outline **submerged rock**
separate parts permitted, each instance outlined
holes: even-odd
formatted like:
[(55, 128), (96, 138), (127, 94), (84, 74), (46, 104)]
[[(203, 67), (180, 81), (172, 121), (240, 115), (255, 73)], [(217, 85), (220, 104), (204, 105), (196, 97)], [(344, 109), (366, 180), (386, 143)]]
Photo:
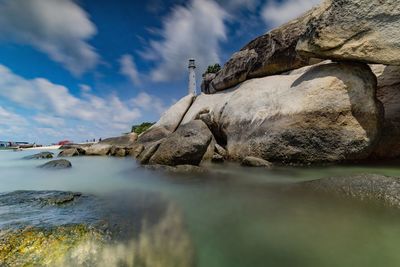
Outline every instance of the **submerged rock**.
[(67, 160), (62, 159), (60, 160), (54, 160), (46, 163), (40, 166), (39, 167), (39, 168), (46, 169), (64, 169), (71, 168), (72, 166), (71, 162), (70, 162)]
[(171, 173), (187, 174), (194, 173), (203, 173), (207, 172), (207, 170), (201, 167), (192, 165), (179, 165), (175, 166), (157, 165), (145, 165), (144, 168), (149, 170), (156, 171), (161, 171)]
[(56, 197), (74, 195), (78, 193), (45, 191), (19, 191), (0, 195), (0, 266), (97, 266), (101, 267), (118, 266), (165, 266), (188, 267), (195, 266), (194, 246), (186, 227), (183, 215), (178, 207), (162, 198), (157, 194), (151, 194), (138, 191), (133, 194), (113, 195), (101, 200), (92, 196), (83, 195), (76, 197), (73, 201), (58, 205), (42, 205), (43, 201)]
[(311, 190), (321, 193), (330, 193), (354, 198), (362, 200), (373, 200), (391, 206), (400, 207), (400, 178), (396, 177), (390, 177), (381, 175), (369, 174), (361, 174), (359, 175), (344, 177), (335, 177), (306, 182), (299, 184), (300, 188)]
[(323, 5), (325, 10), (323, 14), (314, 18), (309, 24), (307, 32), (300, 40), (297, 46), (297, 51), (304, 56), (350, 61), (348, 60), (389, 65), (400, 65), (400, 22), (399, 18), (400, 14), (400, 6), (397, 0), (326, 0)]
[(223, 144), (227, 151), (228, 158), (239, 161), (248, 156), (252, 156), (275, 162), (290, 163), (294, 162), (305, 163), (330, 162), (363, 159), (367, 158), (373, 150), (380, 135), (383, 113), (382, 106), (376, 98), (376, 77), (367, 65), (356, 63), (330, 63), (307, 67), (292, 74), (253, 79), (243, 83), (236, 88), (210, 95), (203, 94), (198, 96), (183, 120), (182, 125), (190, 122), (206, 112), (211, 114), (212, 122), (209, 126), (219, 144)]
[(262, 159), (254, 157), (248, 157), (244, 158), (241, 164), (242, 166), (251, 167), (257, 167), (272, 168), (272, 163)]
[(29, 160), (34, 159), (50, 159), (54, 157), (54, 154), (50, 152), (42, 152), (32, 155), (24, 157), (23, 159)]
[(104, 242), (104, 234), (100, 231), (84, 225), (71, 225), (69, 226), (61, 226), (44, 229), (43, 228), (29, 227), (19, 230), (0, 231), (0, 263), (5, 266), (61, 266), (66, 263), (66, 258), (72, 257), (71, 253), (74, 248), (89, 242), (99, 243)]
[(182, 125), (173, 133), (163, 140), (155, 153), (151, 158), (149, 162), (151, 164), (157, 164), (173, 166), (180, 165), (199, 165), (212, 140), (212, 134), (205, 123), (199, 120), (195, 120), (186, 124)]

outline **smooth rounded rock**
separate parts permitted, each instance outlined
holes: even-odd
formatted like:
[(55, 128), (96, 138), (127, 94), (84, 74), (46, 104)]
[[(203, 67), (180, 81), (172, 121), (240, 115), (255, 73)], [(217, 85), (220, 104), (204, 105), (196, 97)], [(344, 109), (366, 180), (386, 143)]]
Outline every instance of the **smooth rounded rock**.
[(62, 159), (60, 160), (54, 160), (46, 163), (40, 166), (39, 167), (39, 168), (46, 169), (67, 169), (72, 167), (72, 163), (67, 160)]

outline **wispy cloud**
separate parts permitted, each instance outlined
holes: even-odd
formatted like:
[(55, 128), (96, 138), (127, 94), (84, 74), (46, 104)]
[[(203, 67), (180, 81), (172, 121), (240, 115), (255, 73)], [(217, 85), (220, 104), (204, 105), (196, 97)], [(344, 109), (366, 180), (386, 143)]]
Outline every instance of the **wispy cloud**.
[(290, 21), (301, 15), (313, 7), (321, 2), (321, 0), (286, 0), (282, 1), (272, 0), (266, 3), (262, 10), (262, 16), (265, 22), (270, 26), (275, 27)]
[(96, 26), (92, 23), (87, 13), (73, 0), (2, 0), (0, 3), (0, 39), (7, 42), (11, 40), (18, 43), (27, 44), (46, 54), (53, 60), (61, 64), (69, 71), (78, 76), (95, 67), (99, 61), (99, 56), (94, 49), (88, 42), (97, 32)]
[(186, 72), (188, 59), (193, 57), (197, 59), (197, 63), (200, 71), (204, 70), (208, 64), (216, 63), (220, 61), (220, 52), (219, 43), (227, 39), (226, 34), (227, 30), (224, 23), (228, 16), (227, 12), (219, 5), (215, 1), (209, 0), (192, 0), (185, 6), (181, 6), (175, 7), (172, 11), (163, 21), (163, 25), (160, 36), (162, 40), (150, 41), (150, 48), (140, 54), (145, 58), (157, 62), (155, 69), (151, 73), (152, 80), (158, 82), (165, 82), (183, 79), (181, 74)]
[(141, 81), (140, 80), (139, 73), (136, 65), (132, 56), (128, 54), (126, 54), (121, 57), (119, 61), (120, 63), (120, 73), (124, 75), (135, 85), (140, 85)]
[(41, 78), (33, 79), (26, 79), (14, 73), (5, 66), (0, 65), (0, 95), (2, 102), (18, 106), (22, 109), (30, 111), (29, 113), (22, 115), (0, 106), (0, 128), (2, 135), (17, 136), (24, 138), (39, 138), (39, 140), (53, 140), (57, 137), (61, 139), (68, 138), (76, 138), (80, 140), (94, 136), (104, 136), (118, 135), (129, 130), (132, 124), (138, 122), (144, 113), (159, 115), (165, 108), (162, 100), (155, 96), (142, 92), (135, 97), (123, 100), (114, 94), (103, 97), (95, 95), (89, 90), (83, 90), (79, 96), (74, 95), (67, 87), (53, 83), (46, 79)]

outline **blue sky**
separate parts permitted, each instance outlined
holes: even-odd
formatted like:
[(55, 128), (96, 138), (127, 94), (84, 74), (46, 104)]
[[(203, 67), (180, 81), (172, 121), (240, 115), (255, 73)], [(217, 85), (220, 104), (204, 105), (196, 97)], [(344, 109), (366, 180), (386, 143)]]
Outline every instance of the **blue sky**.
[(200, 77), (207, 65), (217, 63), (223, 64), (231, 55), (252, 39), (297, 16), (319, 2), (319, 0), (151, 0), (144, 1), (120, 0), (0, 0), (0, 140), (27, 141), (47, 144), (66, 139), (78, 142), (95, 138), (119, 135), (130, 130), (131, 125), (145, 121), (156, 121), (166, 108), (187, 93), (187, 60), (192, 57), (198, 61), (197, 76)]

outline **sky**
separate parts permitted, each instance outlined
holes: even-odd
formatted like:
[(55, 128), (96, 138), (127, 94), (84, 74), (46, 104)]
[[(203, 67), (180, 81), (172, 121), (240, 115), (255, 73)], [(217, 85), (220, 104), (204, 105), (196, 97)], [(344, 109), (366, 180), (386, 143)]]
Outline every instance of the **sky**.
[(198, 83), (199, 88), (201, 75), (208, 65), (219, 63), (223, 65), (235, 51), (239, 50), (251, 40), (300, 15), (320, 2), (316, 0), (148, 0), (144, 1), (128, 0), (0, 0), (0, 141), (24, 141), (46, 144), (56, 143), (62, 139), (77, 142), (120, 135), (130, 131), (132, 125), (147, 121), (155, 122), (166, 109), (187, 93), (188, 73), (188, 58), (196, 58)]

